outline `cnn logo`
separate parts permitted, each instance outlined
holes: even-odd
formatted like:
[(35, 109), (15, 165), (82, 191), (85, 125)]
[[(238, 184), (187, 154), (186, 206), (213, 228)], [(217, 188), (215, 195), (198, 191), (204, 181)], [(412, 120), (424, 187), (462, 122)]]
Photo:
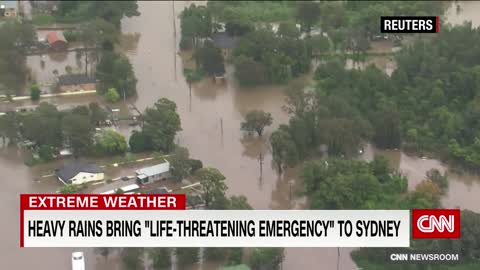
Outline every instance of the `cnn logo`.
[(413, 238), (460, 238), (460, 209), (412, 209), (412, 234)]

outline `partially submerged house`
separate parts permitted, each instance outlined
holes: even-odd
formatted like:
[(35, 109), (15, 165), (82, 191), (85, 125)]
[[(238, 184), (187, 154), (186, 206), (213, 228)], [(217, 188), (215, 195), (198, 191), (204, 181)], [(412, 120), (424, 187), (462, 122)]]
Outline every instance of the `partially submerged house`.
[(68, 46), (68, 44), (62, 32), (58, 31), (60, 32), (51, 32), (47, 33), (46, 37), (46, 41), (51, 49), (59, 51), (62, 50), (66, 50)]
[(104, 174), (97, 165), (92, 163), (78, 162), (74, 162), (67, 165), (60, 169), (56, 170), (55, 174), (60, 181), (65, 184), (72, 184), (76, 185), (90, 182), (95, 181), (100, 181), (104, 179)]
[(211, 37), (213, 43), (215, 47), (219, 48), (222, 52), (224, 58), (228, 58), (231, 54), (232, 50), (236, 47), (238, 40), (236, 37), (230, 35), (226, 32), (216, 32), (218, 33), (213, 33)]
[(96, 90), (96, 80), (94, 77), (83, 74), (65, 74), (67, 75), (62, 75), (58, 77), (58, 90), (61, 92), (73, 92), (77, 91)]
[(163, 163), (148, 167), (143, 168), (138, 170), (136, 170), (136, 180), (138, 184), (144, 184), (149, 183), (160, 180), (166, 180), (169, 176), (170, 178), (170, 163), (166, 160), (165, 159)]
[(18, 1), (0, 1), (0, 17), (17, 17), (18, 15)]

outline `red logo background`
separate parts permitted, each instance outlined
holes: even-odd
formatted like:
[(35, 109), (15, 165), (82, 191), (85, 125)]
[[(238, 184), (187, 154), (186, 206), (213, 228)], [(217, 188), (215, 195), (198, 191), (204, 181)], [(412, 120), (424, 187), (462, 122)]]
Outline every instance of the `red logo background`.
[[(460, 238), (460, 209), (412, 209), (412, 236), (415, 240), (415, 238)], [(454, 216), (454, 229), (452, 233), (447, 230), (441, 232), (435, 229), (433, 232), (424, 232), (419, 229), (417, 225), (418, 220), (422, 215), (435, 216), (438, 220), (443, 214), (448, 218), (449, 214)]]

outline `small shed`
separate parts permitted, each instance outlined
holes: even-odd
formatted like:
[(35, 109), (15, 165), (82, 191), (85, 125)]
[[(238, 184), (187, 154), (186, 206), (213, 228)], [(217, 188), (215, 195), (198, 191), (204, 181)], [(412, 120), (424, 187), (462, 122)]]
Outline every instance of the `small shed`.
[(46, 36), (46, 40), (49, 46), (54, 50), (66, 50), (68, 46), (68, 44), (63, 34), (63, 32), (48, 32)]
[(170, 175), (169, 171), (170, 169), (170, 163), (166, 160), (165, 159), (163, 163), (148, 167), (143, 168), (136, 171), (136, 180), (138, 184), (144, 184), (149, 183), (160, 180), (166, 180)]

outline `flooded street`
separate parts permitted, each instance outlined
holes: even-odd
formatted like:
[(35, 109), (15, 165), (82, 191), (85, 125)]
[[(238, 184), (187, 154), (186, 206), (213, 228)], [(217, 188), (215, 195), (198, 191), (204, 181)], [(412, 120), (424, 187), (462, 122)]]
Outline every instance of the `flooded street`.
[[(192, 158), (201, 159), (206, 166), (216, 167), (227, 177), (228, 195), (245, 195), (252, 206), (257, 209), (276, 209), (305, 208), (305, 199), (296, 196), (301, 190), (302, 184), (298, 177), (299, 168), (289, 170), (280, 177), (271, 166), (271, 152), (267, 138), (278, 125), (288, 121), (288, 116), (282, 109), (285, 98), (281, 87), (272, 86), (259, 89), (238, 89), (232, 77), (232, 69), (228, 69), (226, 83), (214, 83), (210, 81), (203, 81), (192, 87), (191, 95), (182, 74), (182, 61), (178, 54), (179, 22), (175, 34), (173, 10), (178, 15), (188, 2), (155, 2), (145, 1), (138, 4), (141, 16), (122, 20), (122, 31), (137, 38), (123, 48), (134, 67), (137, 78), (138, 97), (131, 101), (141, 110), (151, 105), (161, 97), (169, 98), (177, 104), (182, 123), (182, 130), (178, 137), (178, 143), (189, 149)], [(70, 269), (72, 248), (19, 248), (19, 193), (53, 193), (60, 185), (56, 180), (34, 181), (45, 169), (41, 166), (30, 168), (23, 164), (24, 159), (16, 149), (4, 147), (0, 149), (0, 170), (3, 174), (3, 186), (0, 197), (1, 233), (2, 244), (0, 248), (0, 269), (18, 269), (57, 270)], [(480, 181), (478, 176), (460, 175), (449, 171), (447, 166), (436, 160), (409, 156), (399, 151), (378, 151), (369, 145), (362, 159), (371, 160), (376, 152), (385, 155), (392, 165), (408, 177), (410, 189), (424, 179), (426, 171), (432, 168), (447, 172), (450, 180), (449, 191), (442, 201), (445, 207), (459, 207), (480, 212)], [(337, 269), (337, 248), (288, 248), (283, 265), (283, 270)], [(251, 109), (261, 109), (273, 114), (274, 124), (266, 130), (263, 139), (245, 137), (240, 130), (240, 124), (245, 114)], [(465, 18), (473, 21), (475, 25), (480, 25), (480, 2), (461, 2), (461, 12), (457, 15), (455, 6), (448, 14), (448, 20), (454, 23), (461, 23)], [(107, 270), (119, 268), (119, 257), (114, 255), (108, 261), (94, 256), (92, 249), (80, 249), (86, 251), (87, 269)], [(39, 81), (51, 82), (54, 68), (63, 73), (66, 65), (82, 69), (74, 55), (66, 58), (53, 68), (47, 64), (44, 72), (36, 75)], [(339, 270), (352, 270), (357, 268), (349, 256), (350, 249), (341, 248)], [(53, 99), (56, 104), (85, 104), (98, 98), (85, 96)], [(30, 65), (40, 65), (40, 59), (36, 56), (28, 59)], [(393, 69), (395, 65), (388, 61), (377, 60), (385, 64), (385, 70)], [(260, 152), (263, 157), (263, 169), (260, 175)], [(130, 130), (126, 128), (121, 130), (123, 134), (128, 134)], [(120, 173), (130, 173), (130, 167)]]

